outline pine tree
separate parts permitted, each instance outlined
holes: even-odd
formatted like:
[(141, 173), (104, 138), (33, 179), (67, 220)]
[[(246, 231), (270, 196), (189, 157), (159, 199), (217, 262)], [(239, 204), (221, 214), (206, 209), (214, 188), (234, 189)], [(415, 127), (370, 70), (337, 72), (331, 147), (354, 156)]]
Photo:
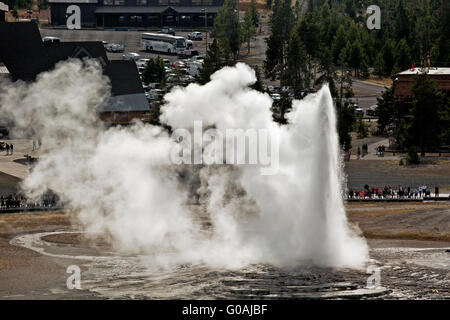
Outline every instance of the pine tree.
[(344, 26), (340, 25), (334, 37), (332, 47), (333, 59), (335, 63), (337, 63), (342, 50), (344, 49), (348, 41), (347, 34)]
[(336, 87), (336, 83), (335, 82), (337, 78), (335, 67), (333, 63), (333, 59), (332, 54), (330, 49), (326, 47), (323, 52), (321, 56), (320, 61), (319, 71), (322, 75), (316, 80), (316, 84), (328, 83), (331, 94), (334, 98), (338, 95), (338, 91)]
[(403, 71), (408, 68), (411, 67), (412, 61), (411, 56), (410, 49), (405, 39), (401, 39), (398, 43), (394, 51), (394, 56), (395, 62), (394, 69), (398, 71)]
[(256, 1), (255, 0), (251, 0), (249, 6), (251, 14), (253, 24), (256, 28), (258, 26), (260, 21), (259, 20), (259, 15), (257, 11), (256, 5)]
[(242, 34), (243, 38), (247, 44), (247, 49), (248, 55), (250, 52), (250, 44), (251, 40), (256, 34), (256, 30), (252, 15), (252, 10), (250, 6), (248, 6), (246, 11), (245, 12), (244, 23), (243, 21), (242, 28)]
[(441, 135), (443, 131), (440, 114), (444, 106), (444, 98), (441, 92), (437, 90), (434, 80), (425, 74), (419, 74), (416, 78), (411, 90), (413, 97), (413, 106), (412, 111), (413, 119), (408, 131), (414, 145), (418, 147), (423, 156), (427, 150), (432, 150), (441, 145)]
[(150, 59), (146, 65), (143, 72), (142, 73), (142, 80), (145, 84), (154, 83), (164, 83), (166, 75), (165, 74), (165, 67), (162, 59), (158, 56), (157, 58), (150, 58)]
[(297, 30), (304, 44), (307, 53), (311, 59), (318, 57), (319, 46), (320, 42), (320, 26), (316, 20), (316, 17), (310, 13), (306, 13), (302, 18), (299, 23)]
[(294, 94), (296, 99), (302, 98), (301, 92), (308, 88), (309, 81), (307, 80), (308, 76), (307, 63), (307, 58), (306, 51), (301, 40), (299, 35), (297, 31), (294, 31), (291, 38), (288, 46), (287, 61), (287, 71), (284, 75), (282, 82), (283, 85), (291, 86), (294, 90)]
[(378, 123), (377, 121), (378, 129), (378, 134), (385, 134), (389, 126), (394, 123), (394, 88), (392, 85), (390, 88), (386, 88), (383, 92), (380, 98), (377, 98), (377, 103), (378, 107), (376, 110), (376, 114), (378, 117)]
[(446, 0), (440, 0), (438, 8), (439, 29), (437, 35), (437, 39), (433, 47), (433, 52), (432, 56), (433, 60), (433, 65), (438, 66), (449, 66), (450, 64), (450, 6), (450, 1)]
[(415, 35), (416, 35), (417, 47), (419, 51), (419, 55), (421, 59), (426, 66), (426, 59), (430, 51), (431, 47), (431, 30), (432, 22), (430, 8), (428, 0), (419, 0), (419, 12), (417, 17)]
[(220, 49), (218, 43), (218, 42), (215, 38), (211, 44), (210, 44), (205, 57), (204, 62), (200, 70), (198, 80), (199, 83), (204, 84), (210, 81), (210, 76), (218, 70), (223, 67), (223, 62), (222, 62)]
[(358, 72), (361, 66), (362, 61), (364, 56), (364, 53), (360, 42), (358, 40), (352, 43), (354, 44), (351, 46), (350, 59), (350, 66), (354, 68), (355, 72), (355, 77), (359, 77), (359, 73)]
[(394, 62), (395, 64), (394, 57), (394, 44), (392, 40), (388, 39), (382, 49), (383, 69), (383, 75), (390, 76), (394, 67)]
[(230, 55), (232, 55), (234, 61), (236, 61), (238, 57), (239, 51), (242, 41), (241, 30), (238, 13), (237, 0), (225, 0), (223, 6), (219, 10), (214, 22), (214, 34), (219, 43), (221, 50), (224, 55), (225, 59), (228, 60)]
[(270, 37), (266, 40), (267, 44), (266, 57), (264, 64), (264, 70), (267, 77), (273, 80), (282, 78), (285, 71), (287, 55), (287, 48), (295, 22), (293, 11), (291, 7), (290, 0), (275, 0), (273, 8), (273, 12), (270, 17), (269, 24), (271, 31)]
[(384, 74), (384, 69), (385, 69), (383, 57), (382, 53), (380, 52), (381, 53), (377, 54), (374, 65), (374, 74), (381, 78)]
[(250, 87), (255, 90), (262, 92), (264, 92), (263, 81), (262, 83), (261, 76), (261, 72), (259, 66), (258, 67), (257, 65), (252, 68), (255, 70), (256, 82), (252, 85)]
[(404, 38), (407, 40), (410, 32), (410, 25), (411, 25), (408, 12), (407, 11), (405, 0), (398, 0), (397, 2), (397, 6), (395, 12), (395, 36), (396, 40), (399, 40)]

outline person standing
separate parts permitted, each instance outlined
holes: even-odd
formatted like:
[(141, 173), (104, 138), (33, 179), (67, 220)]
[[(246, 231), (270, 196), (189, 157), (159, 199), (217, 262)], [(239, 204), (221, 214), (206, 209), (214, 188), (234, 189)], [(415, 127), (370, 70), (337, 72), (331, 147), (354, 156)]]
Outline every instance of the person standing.
[(361, 150), (360, 146), (358, 146), (357, 151), (357, 158), (359, 161), (361, 154)]
[(10, 146), (10, 154), (13, 155), (14, 147), (12, 143)]
[(10, 155), (9, 154), (10, 147), (9, 144), (6, 144), (6, 155)]
[(439, 197), (439, 187), (437, 186), (435, 186), (435, 197)]

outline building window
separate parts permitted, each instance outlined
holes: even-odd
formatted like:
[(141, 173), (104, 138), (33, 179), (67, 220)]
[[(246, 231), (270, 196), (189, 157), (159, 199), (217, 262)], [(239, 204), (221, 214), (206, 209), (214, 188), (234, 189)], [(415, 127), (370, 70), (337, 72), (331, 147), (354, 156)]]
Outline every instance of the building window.
[(136, 0), (136, 5), (139, 6), (147, 6), (147, 0)]
[(173, 5), (178, 6), (180, 5), (180, 0), (169, 0), (169, 5)]
[(114, 0), (104, 0), (103, 3), (104, 6), (112, 6), (114, 4)]
[(214, 4), (214, 0), (202, 0), (202, 5), (207, 6), (212, 6)]
[(191, 0), (192, 5), (197, 6), (203, 5), (202, 4), (202, 0)]
[(130, 19), (130, 23), (133, 24), (138, 25), (142, 24), (143, 18), (142, 20), (142, 16), (131, 16)]
[(117, 6), (124, 6), (125, 4), (125, 0), (114, 0), (114, 5)]
[(169, 2), (168, 0), (158, 0), (159, 5), (163, 5), (167, 6)]

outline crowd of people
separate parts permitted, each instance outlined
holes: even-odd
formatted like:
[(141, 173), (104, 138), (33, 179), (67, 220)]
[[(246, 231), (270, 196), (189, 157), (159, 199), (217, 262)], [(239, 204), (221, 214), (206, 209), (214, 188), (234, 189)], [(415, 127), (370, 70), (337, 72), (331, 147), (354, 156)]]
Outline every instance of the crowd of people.
[(40, 199), (36, 200), (27, 199), (23, 193), (13, 193), (2, 195), (0, 197), (0, 209), (6, 209), (19, 208), (24, 209), (46, 207), (55, 207), (62, 206), (60, 199), (56, 194), (51, 192), (47, 192), (40, 197)]
[[(376, 187), (374, 186), (370, 187), (366, 184), (362, 190), (358, 190), (351, 188), (348, 190), (347, 197), (349, 199), (420, 199), (425, 198), (433, 196), (432, 195), (431, 189), (425, 185), (418, 186), (417, 188), (405, 187), (399, 185), (398, 188), (393, 188), (390, 186), (386, 186), (383, 188)], [(435, 185), (434, 190), (434, 197), (439, 197), (439, 187)]]
[(6, 149), (6, 155), (13, 155), (14, 150), (14, 146), (11, 142), (10, 144), (4, 142), (0, 142), (0, 151), (5, 151)]

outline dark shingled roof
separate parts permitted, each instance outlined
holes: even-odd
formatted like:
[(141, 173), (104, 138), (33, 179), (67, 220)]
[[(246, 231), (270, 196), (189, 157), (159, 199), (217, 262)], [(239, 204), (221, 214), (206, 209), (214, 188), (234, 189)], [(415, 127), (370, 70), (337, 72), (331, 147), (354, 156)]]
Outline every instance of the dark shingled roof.
[(50, 60), (54, 61), (58, 61), (65, 60), (71, 57), (76, 58), (98, 58), (104, 67), (109, 61), (107, 57), (106, 52), (102, 43), (100, 42), (61, 42), (57, 43), (48, 45), (44, 45), (47, 49), (47, 56)]
[(36, 24), (32, 22), (20, 22), (16, 23), (0, 23), (0, 58), (4, 63), (9, 72), (13, 80), (34, 81), (39, 73), (52, 69), (57, 62), (72, 58), (98, 58), (103, 67), (103, 71), (110, 79), (112, 88), (111, 89), (112, 96), (144, 93), (137, 69), (134, 61), (109, 61), (107, 57), (106, 52), (101, 42), (64, 42), (52, 44), (44, 44)]
[(113, 96), (129, 94), (142, 93), (144, 92), (142, 86), (136, 66), (135, 61), (129, 61), (113, 60), (105, 67), (105, 74), (110, 78), (112, 87), (111, 92)]
[[(53, 65), (46, 58), (46, 52), (43, 45), (39, 31), (35, 23), (14, 23), (0, 22), (0, 58), (8, 69), (13, 80), (21, 79), (27, 81), (34, 80), (38, 73), (48, 70)], [(31, 55), (35, 59), (30, 59)]]

